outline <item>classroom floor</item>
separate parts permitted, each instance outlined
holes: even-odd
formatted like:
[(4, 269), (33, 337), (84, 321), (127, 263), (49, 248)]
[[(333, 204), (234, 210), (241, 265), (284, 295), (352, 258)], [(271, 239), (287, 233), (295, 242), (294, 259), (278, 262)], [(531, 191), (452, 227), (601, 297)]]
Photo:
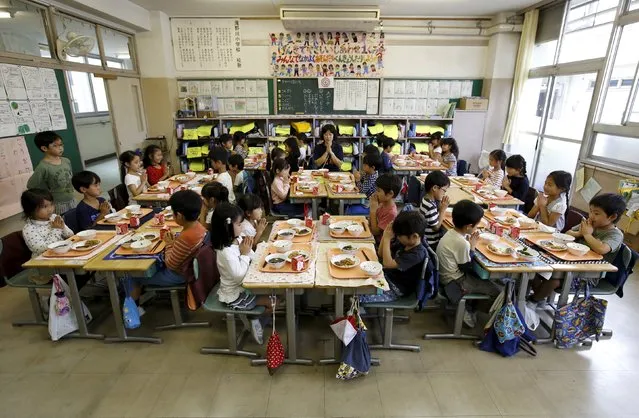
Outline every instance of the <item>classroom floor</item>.
[[(639, 413), (639, 329), (635, 324), (639, 286), (634, 276), (627, 285), (625, 298), (611, 298), (606, 326), (614, 329), (614, 338), (597, 343), (590, 349), (558, 350), (549, 345), (539, 346), (537, 359), (523, 354), (507, 359), (477, 350), (467, 341), (425, 341), (420, 338), (425, 331), (444, 331), (448, 327), (437, 310), (412, 315), (410, 323), (395, 325), (397, 341), (421, 344), (421, 353), (373, 351), (383, 362), (367, 376), (351, 382), (337, 381), (334, 376), (337, 366), (284, 366), (271, 378), (264, 367), (251, 367), (246, 359), (198, 354), (200, 347), (225, 344), (225, 329), (221, 318), (200, 314), (196, 317), (212, 319), (212, 328), (163, 332), (163, 345), (133, 344), (105, 344), (99, 341), (68, 340), (55, 343), (48, 341), (46, 328), (11, 328), (10, 321), (30, 317), (26, 290), (0, 288), (0, 417), (100, 417), (193, 416), (236, 417), (433, 416), (624, 417)], [(301, 317), (300, 354), (315, 359), (331, 354), (332, 341), (327, 318)], [(149, 307), (142, 323), (145, 331), (169, 318), (170, 310), (166, 302), (158, 301)], [(113, 333), (112, 317), (108, 317), (97, 327), (100, 332)], [(278, 331), (285, 336), (284, 320), (278, 318)]]

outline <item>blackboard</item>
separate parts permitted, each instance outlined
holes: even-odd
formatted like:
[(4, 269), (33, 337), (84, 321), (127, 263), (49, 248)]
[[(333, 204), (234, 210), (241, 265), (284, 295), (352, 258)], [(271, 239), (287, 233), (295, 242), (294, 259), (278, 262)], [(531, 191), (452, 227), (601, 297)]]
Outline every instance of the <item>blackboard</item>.
[(365, 115), (367, 110), (357, 111), (347, 111), (341, 110), (337, 112), (333, 110), (333, 99), (334, 89), (330, 88), (319, 88), (317, 78), (311, 78), (307, 79), (299, 78), (283, 78), (277, 80), (277, 86), (276, 90), (277, 98), (277, 114), (287, 114), (324, 115), (337, 113), (342, 114)]

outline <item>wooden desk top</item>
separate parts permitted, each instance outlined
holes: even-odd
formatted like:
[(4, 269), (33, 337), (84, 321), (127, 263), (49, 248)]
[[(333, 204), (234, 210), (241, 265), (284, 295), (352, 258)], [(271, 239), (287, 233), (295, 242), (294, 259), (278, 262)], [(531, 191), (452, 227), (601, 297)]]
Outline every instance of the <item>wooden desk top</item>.
[(455, 204), (462, 200), (469, 200), (474, 201), (473, 196), (469, 192), (462, 188), (449, 188), (446, 193), (449, 198), (451, 206)]
[(298, 192), (297, 189), (296, 184), (291, 184), (291, 191), (289, 197), (292, 199), (311, 199), (324, 198), (328, 196), (326, 184), (319, 184), (318, 189), (318, 194), (314, 194), (311, 192)]
[[(161, 228), (157, 227), (154, 227), (154, 223), (155, 221), (154, 219), (150, 219), (150, 220), (141, 225), (138, 232), (140, 232), (146, 230), (158, 232)], [(171, 229), (172, 232), (181, 232), (183, 228), (184, 227), (178, 226), (172, 226)]]
[(367, 198), (365, 194), (359, 193), (346, 194), (344, 193), (334, 193), (329, 186), (327, 189), (328, 195), (328, 199), (341, 200), (350, 200), (365, 199)]
[(45, 268), (68, 269), (82, 269), (90, 260), (61, 259), (55, 259), (32, 259), (21, 265), (26, 268)]
[(116, 247), (112, 246), (90, 261), (84, 266), (84, 269), (90, 271), (135, 271), (144, 272), (153, 266), (156, 260), (154, 259), (128, 259), (108, 260), (104, 260), (104, 257)]
[[(381, 287), (388, 290), (388, 284), (382, 273), (379, 278), (357, 279), (335, 279), (331, 277), (328, 265), (328, 259), (326, 255), (327, 251), (332, 248), (338, 248), (338, 243), (333, 242), (329, 243), (319, 243), (319, 256), (316, 267), (315, 287), (322, 288), (364, 288), (373, 289)], [(361, 248), (367, 248), (375, 251), (375, 246), (371, 243), (365, 243), (352, 241), (350, 242)]]

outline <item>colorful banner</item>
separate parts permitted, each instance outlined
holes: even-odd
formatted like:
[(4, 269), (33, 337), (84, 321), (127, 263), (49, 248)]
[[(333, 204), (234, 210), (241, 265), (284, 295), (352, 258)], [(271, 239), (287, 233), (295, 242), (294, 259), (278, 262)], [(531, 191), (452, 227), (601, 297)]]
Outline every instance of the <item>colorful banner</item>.
[(312, 77), (379, 77), (383, 76), (385, 46), (384, 45), (384, 33), (356, 32), (292, 32), (288, 33), (270, 34), (272, 76), (277, 77), (297, 78)]

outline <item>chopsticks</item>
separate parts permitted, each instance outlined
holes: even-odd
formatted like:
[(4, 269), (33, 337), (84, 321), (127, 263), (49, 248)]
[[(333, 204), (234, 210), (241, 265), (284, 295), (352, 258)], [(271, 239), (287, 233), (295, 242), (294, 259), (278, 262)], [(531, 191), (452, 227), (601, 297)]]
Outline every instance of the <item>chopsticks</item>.
[(153, 247), (149, 252), (150, 254), (154, 253), (155, 250), (160, 246), (163, 241), (161, 240), (159, 240)]

